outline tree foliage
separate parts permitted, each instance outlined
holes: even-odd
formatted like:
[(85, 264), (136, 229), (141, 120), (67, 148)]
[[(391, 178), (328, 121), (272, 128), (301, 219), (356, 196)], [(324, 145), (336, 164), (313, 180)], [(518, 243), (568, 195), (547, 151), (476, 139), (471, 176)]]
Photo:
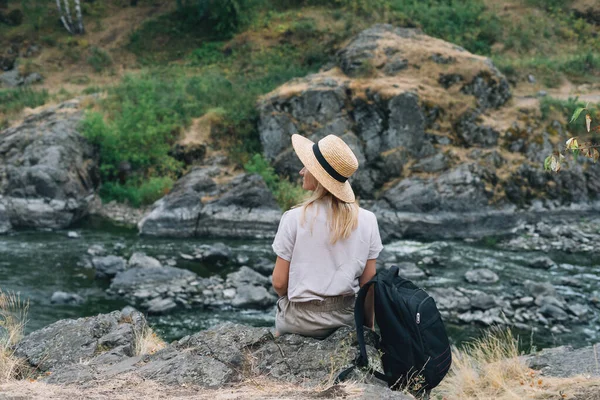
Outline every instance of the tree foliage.
[[(600, 144), (593, 142), (591, 138), (581, 142), (577, 137), (570, 137), (565, 144), (564, 151), (572, 154), (576, 161), (580, 155), (592, 160), (595, 164), (600, 157), (600, 151), (599, 153)], [(592, 135), (596, 133), (600, 133), (600, 124), (593, 126), (593, 120), (589, 104), (584, 107), (578, 107), (571, 116), (570, 123), (574, 123), (583, 115), (585, 115), (585, 129), (588, 134)], [(544, 164), (544, 169), (555, 172), (560, 171), (566, 159), (565, 155), (560, 150), (546, 157)]]

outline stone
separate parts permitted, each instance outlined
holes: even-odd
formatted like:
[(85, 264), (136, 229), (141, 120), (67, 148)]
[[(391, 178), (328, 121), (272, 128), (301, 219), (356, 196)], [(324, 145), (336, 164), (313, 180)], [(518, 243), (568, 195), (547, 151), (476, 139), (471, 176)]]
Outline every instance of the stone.
[(543, 256), (544, 257), (539, 257), (535, 258), (528, 263), (527, 265), (532, 268), (540, 269), (544, 269), (546, 270), (556, 266), (556, 262), (555, 264), (549, 257)]
[(438, 172), (447, 169), (448, 164), (446, 157), (441, 153), (436, 154), (436, 155), (422, 159), (412, 166), (410, 170), (417, 172), (427, 172), (431, 173), (434, 172)]
[(272, 274), (274, 267), (275, 261), (264, 258), (263, 258), (262, 257), (257, 260), (249, 265), (250, 268), (256, 271), (265, 276), (269, 276)]
[(125, 259), (121, 257), (110, 255), (111, 256), (97, 257), (93, 257), (91, 262), (96, 271), (96, 277), (101, 279), (106, 278), (112, 278), (118, 273), (123, 271), (127, 268), (127, 264)]
[(149, 314), (162, 314), (172, 310), (178, 306), (172, 298), (158, 298), (158, 297), (151, 300), (146, 303), (146, 307)]
[(138, 252), (133, 253), (128, 262), (128, 267), (131, 268), (139, 267), (144, 268), (159, 268), (163, 266), (160, 261), (155, 258), (146, 255), (145, 253)]
[(471, 308), (471, 304), (470, 299), (461, 292), (453, 288), (443, 288), (440, 287), (436, 288), (432, 288), (428, 290), (429, 295), (433, 297), (438, 307), (442, 311), (469, 311)]
[(69, 293), (61, 291), (55, 291), (52, 295), (50, 300), (52, 304), (59, 304), (76, 305), (81, 304), (85, 301), (82, 297), (77, 294), (73, 293)]
[(582, 375), (596, 377), (600, 376), (600, 369), (598, 369), (597, 359), (600, 348), (600, 343), (595, 345), (574, 349), (569, 346), (563, 346), (555, 348), (545, 349), (538, 353), (526, 358), (526, 360), (530, 368), (541, 371), (543, 375), (547, 376), (564, 377), (569, 377), (578, 375)]
[(539, 296), (556, 296), (556, 291), (553, 285), (547, 282), (535, 282), (527, 280), (524, 283), (524, 287), (527, 294), (535, 298)]
[(99, 183), (98, 156), (95, 149), (79, 132), (84, 111), (79, 110), (79, 99), (46, 108), (26, 117), (23, 122), (3, 131), (0, 137), (0, 197), (12, 226), (16, 228), (40, 228), (63, 229), (87, 215)]
[(493, 308), (497, 306), (497, 302), (495, 297), (491, 295), (484, 293), (479, 293), (474, 296), (470, 298), (471, 306), (475, 309), (483, 310), (484, 311)]
[(231, 301), (231, 306), (242, 308), (265, 308), (273, 306), (277, 302), (277, 297), (267, 291), (266, 287), (260, 286), (244, 285), (237, 288), (235, 297)]
[(577, 304), (572, 304), (568, 305), (567, 309), (574, 315), (578, 318), (580, 319), (590, 313), (590, 308), (586, 305), (575, 303)]
[(425, 273), (413, 263), (409, 262), (402, 262), (397, 264), (399, 269), (398, 276), (410, 280), (417, 280), (425, 278)]
[(194, 236), (232, 238), (272, 238), (275, 233), (282, 213), (261, 176), (253, 174), (240, 174), (227, 183), (218, 186), (211, 176), (219, 172), (217, 167), (197, 167), (178, 181), (170, 193), (155, 203), (152, 210), (139, 222), (138, 227), (141, 234), (151, 236), (190, 237)]
[(568, 319), (568, 316), (566, 312), (557, 306), (549, 303), (545, 303), (539, 308), (539, 312), (543, 315), (554, 320), (560, 321), (564, 321)]
[(106, 254), (106, 250), (104, 246), (100, 244), (94, 244), (87, 249), (87, 253), (91, 256), (102, 256)]
[[(130, 325), (133, 331), (139, 332), (146, 323), (143, 315), (138, 313), (134, 319), (122, 319), (120, 312), (116, 311), (109, 314), (102, 314), (97, 316), (77, 319), (60, 320), (44, 328), (29, 334), (18, 343), (15, 349), (15, 355), (24, 358), (33, 366), (42, 371), (53, 371), (60, 367), (84, 362), (107, 350), (116, 343), (125, 343), (128, 339), (122, 337), (123, 329), (121, 325)], [(106, 340), (108, 337), (119, 338), (115, 341)], [(130, 335), (128, 340), (132, 341), (135, 335)], [(134, 344), (130, 342), (132, 349)], [(115, 335), (115, 331), (120, 333)]]
[(135, 266), (128, 269), (117, 274), (111, 283), (108, 292), (120, 295), (146, 309), (152, 306), (156, 310), (172, 309), (171, 303), (167, 301), (152, 300), (158, 298), (164, 298), (166, 294), (171, 293), (170, 299), (175, 301), (176, 294), (189, 292), (195, 294), (197, 289), (190, 283), (197, 279), (197, 275), (190, 271), (169, 266), (157, 267), (149, 267)]
[(81, 237), (80, 234), (74, 231), (70, 231), (67, 233), (67, 237), (72, 239), (76, 239)]
[(229, 262), (232, 257), (232, 253), (229, 247), (223, 243), (217, 243), (207, 246), (209, 247), (202, 252), (202, 261), (210, 264), (223, 265)]
[(476, 269), (465, 272), (465, 279), (470, 283), (496, 283), (499, 279), (498, 275), (492, 271), (488, 269), (483, 268), (481, 269)]
[(238, 271), (231, 273), (227, 275), (226, 284), (233, 287), (238, 288), (242, 286), (248, 285), (261, 286), (270, 286), (271, 284), (270, 279), (261, 274), (246, 266), (242, 266)]
[(480, 111), (468, 111), (462, 115), (454, 125), (454, 129), (458, 137), (466, 147), (476, 146), (485, 147), (492, 147), (497, 145), (500, 133), (494, 129), (488, 126), (482, 126), (477, 123), (480, 115)]

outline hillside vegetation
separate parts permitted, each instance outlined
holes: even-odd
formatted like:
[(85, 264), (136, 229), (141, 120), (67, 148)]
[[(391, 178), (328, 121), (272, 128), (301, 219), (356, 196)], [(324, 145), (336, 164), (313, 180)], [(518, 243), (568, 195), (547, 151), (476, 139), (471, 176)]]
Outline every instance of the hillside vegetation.
[[(542, 102), (544, 115), (563, 119), (578, 101), (565, 99), (565, 88), (597, 88), (600, 81), (600, 28), (587, 18), (579, 1), (537, 0), (495, 2), (487, 0), (285, 0), (192, 0), (162, 1), (140, 0), (135, 7), (123, 0), (83, 2), (83, 13), (87, 34), (73, 37), (62, 27), (54, 3), (37, 0), (0, 0), (0, 13), (7, 15), (15, 10), (23, 11), (22, 23), (17, 26), (0, 22), (0, 58), (22, 53), (17, 60), (19, 71), (39, 71), (45, 78), (42, 83), (27, 89), (0, 89), (0, 128), (17, 120), (25, 109), (83, 94), (99, 93), (98, 101), (91, 101), (83, 132), (101, 149), (102, 199), (128, 202), (135, 206), (151, 203), (168, 191), (190, 165), (173, 152), (173, 147), (186, 131), (197, 128), (199, 119), (208, 126), (210, 141), (208, 152), (226, 153), (233, 164), (263, 174), (276, 194), (289, 191), (290, 183), (284, 179), (278, 179), (258, 155), (261, 151), (258, 137), (256, 100), (291, 79), (315, 72), (334, 59), (336, 51), (353, 35), (377, 22), (422, 29), (425, 33), (459, 45), (471, 52), (489, 57), (510, 81), (516, 96), (532, 95), (542, 89), (561, 98)], [(277, 198), (283, 207), (295, 202), (294, 198), (282, 195)]]

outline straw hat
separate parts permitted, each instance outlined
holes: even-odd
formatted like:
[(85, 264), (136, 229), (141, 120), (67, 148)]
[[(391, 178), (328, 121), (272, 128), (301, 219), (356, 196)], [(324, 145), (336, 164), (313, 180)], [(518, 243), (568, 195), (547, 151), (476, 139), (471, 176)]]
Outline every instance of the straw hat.
[(334, 135), (328, 135), (316, 143), (308, 139), (297, 134), (293, 134), (291, 139), (294, 150), (303, 164), (321, 185), (336, 197), (344, 202), (351, 203), (355, 202), (355, 196), (348, 179), (358, 169), (358, 160), (348, 145), (340, 138)]

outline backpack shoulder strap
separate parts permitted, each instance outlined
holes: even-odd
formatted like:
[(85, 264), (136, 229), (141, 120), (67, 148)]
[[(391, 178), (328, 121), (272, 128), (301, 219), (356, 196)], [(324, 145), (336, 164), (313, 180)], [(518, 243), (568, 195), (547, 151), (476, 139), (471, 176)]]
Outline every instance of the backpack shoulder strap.
[(359, 349), (359, 355), (356, 361), (356, 365), (360, 367), (366, 367), (368, 364), (368, 358), (366, 350), (366, 344), (364, 334), (364, 326), (363, 326), (365, 315), (364, 304), (369, 288), (378, 281), (376, 276), (359, 289), (359, 291), (355, 303), (354, 313), (355, 319), (355, 324)]
[(363, 324), (365, 315), (364, 306), (366, 296), (370, 287), (377, 282), (378, 278), (377, 275), (359, 289), (355, 303), (354, 311), (356, 332), (359, 349), (359, 353), (352, 366), (342, 371), (335, 379), (335, 384), (345, 380), (349, 374), (353, 371), (355, 367), (368, 367), (368, 358), (366, 350), (366, 344), (364, 334), (364, 328)]

